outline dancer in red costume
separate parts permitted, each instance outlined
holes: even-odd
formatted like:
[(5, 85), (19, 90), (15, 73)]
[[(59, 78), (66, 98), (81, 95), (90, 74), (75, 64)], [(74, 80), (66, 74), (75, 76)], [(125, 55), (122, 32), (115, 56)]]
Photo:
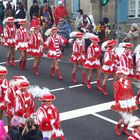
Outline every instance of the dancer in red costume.
[(100, 83), (100, 77), (101, 71), (100, 73), (101, 65), (100, 61), (101, 53), (101, 48), (98, 44), (100, 40), (99, 39), (97, 36), (92, 36), (94, 37), (89, 38), (92, 42), (90, 46), (88, 48), (87, 52), (87, 56), (84, 66), (86, 68), (89, 70), (88, 79), (87, 88), (90, 89), (91, 89), (91, 84), (90, 84), (92, 77), (92, 73), (94, 69), (97, 71), (97, 76), (96, 80), (97, 78), (97, 83), (96, 85), (97, 89), (101, 90)]
[(53, 60), (51, 67), (51, 71), (50, 73), (51, 77), (54, 77), (54, 72), (56, 71), (57, 76), (59, 80), (63, 80), (63, 78), (60, 73), (60, 69), (58, 63), (58, 59), (62, 57), (62, 55), (60, 45), (65, 44), (69, 43), (68, 42), (68, 41), (63, 39), (60, 35), (57, 34), (57, 30), (59, 30), (55, 27), (54, 26), (51, 30), (51, 35), (49, 36), (44, 44), (45, 44), (46, 48), (48, 48), (49, 52), (48, 50), (47, 56), (48, 58)]
[(75, 83), (77, 82), (76, 77), (75, 79), (77, 69), (79, 64), (80, 65), (82, 66), (82, 81), (85, 85), (86, 83), (86, 72), (84, 66), (83, 68), (83, 64), (84, 64), (86, 60), (85, 55), (85, 48), (83, 40), (83, 35), (85, 34), (78, 32), (77, 31), (76, 36), (77, 37), (73, 44), (73, 50), (72, 54), (70, 58), (70, 63), (71, 61), (74, 65), (74, 67), (72, 73), (72, 82)]
[(134, 129), (132, 133), (128, 138), (127, 140), (140, 140), (140, 119), (139, 119), (137, 120), (136, 120), (133, 122), (129, 124), (129, 127)]
[(39, 75), (39, 72), (38, 67), (41, 61), (41, 59), (43, 55), (43, 49), (42, 42), (43, 44), (43, 39), (40, 32), (39, 31), (39, 27), (41, 27), (37, 25), (37, 26), (32, 27), (31, 29), (33, 30), (31, 35), (30, 37), (29, 44), (29, 48), (27, 49), (27, 53), (32, 56), (34, 57), (34, 63), (32, 69), (34, 74), (37, 76)]
[(116, 81), (114, 83), (114, 91), (115, 105), (111, 105), (113, 106), (111, 108), (117, 112), (119, 112), (121, 114), (121, 118), (115, 128), (116, 135), (120, 136), (121, 134), (121, 128), (122, 124), (124, 125), (122, 130), (124, 134), (129, 135), (128, 131), (127, 130), (128, 124), (132, 116), (132, 112), (137, 110), (138, 109), (135, 98), (134, 99), (134, 95), (132, 89), (132, 82), (129, 78), (128, 76), (129, 74), (129, 69), (125, 68), (119, 69), (118, 68), (117, 74), (121, 75), (120, 76), (120, 78)]
[(12, 64), (11, 62), (12, 66), (14, 66), (15, 68), (16, 65), (14, 61), (15, 59), (15, 39), (16, 27), (14, 25), (14, 19), (13, 17), (9, 17), (5, 19), (4, 22), (6, 25), (4, 29), (3, 44), (8, 48), (8, 52), (7, 56), (6, 65), (9, 66), (10, 64), (10, 60), (12, 57)]
[(104, 54), (104, 63), (102, 67), (102, 71), (104, 74), (104, 79), (102, 83), (102, 92), (104, 95), (108, 95), (107, 91), (106, 90), (106, 84), (108, 80), (110, 74), (114, 74), (113, 75), (114, 80), (116, 76), (115, 76), (117, 69), (117, 65), (118, 59), (117, 54), (116, 54), (114, 49), (117, 43), (117, 41), (112, 39), (113, 40), (108, 40), (106, 45), (105, 47), (107, 48)]
[(120, 68), (124, 68), (129, 69), (129, 73), (128, 77), (130, 78), (134, 78), (134, 71), (133, 73), (134, 65), (134, 57), (133, 59), (134, 55), (132, 51), (133, 47), (133, 44), (129, 43), (123, 43), (122, 45), (124, 49), (125, 49), (123, 53), (120, 57), (119, 63), (120, 65), (119, 66)]
[(25, 26), (26, 24), (26, 19), (20, 19), (18, 23), (20, 24), (20, 28), (18, 29), (16, 33), (16, 38), (15, 36), (16, 40), (16, 50), (17, 48), (20, 52), (20, 56), (19, 61), (20, 59), (19, 66), (21, 70), (25, 70), (26, 64), (26, 59), (27, 55), (26, 52), (28, 48), (29, 36), (29, 35)]
[(57, 138), (61, 138), (61, 140), (64, 140), (64, 137), (63, 132), (60, 125), (61, 121), (60, 123), (60, 118), (59, 113), (57, 109), (52, 103), (56, 98), (55, 96), (49, 93), (50, 94), (45, 94), (40, 98), (40, 102), (41, 100), (42, 102), (41, 108), (40, 106), (36, 112), (37, 122), (37, 123), (39, 126), (42, 132), (43, 136), (43, 140), (55, 140)]
[(35, 105), (33, 96), (32, 94), (28, 92), (29, 82), (28, 80), (24, 78), (22, 79), (21, 79), (20, 75), (18, 80), (18, 77), (15, 82), (18, 84), (16, 84), (18, 89), (17, 88), (16, 93), (15, 104), (14, 115), (18, 117), (21, 125), (24, 125), (25, 123), (25, 119), (29, 117), (32, 117), (35, 109)]

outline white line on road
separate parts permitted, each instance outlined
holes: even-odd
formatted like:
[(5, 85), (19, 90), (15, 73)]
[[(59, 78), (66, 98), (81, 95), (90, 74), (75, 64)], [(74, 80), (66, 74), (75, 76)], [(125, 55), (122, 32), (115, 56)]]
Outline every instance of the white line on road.
[[(116, 125), (118, 122), (117, 122), (113, 120), (103, 116), (99, 114), (93, 113), (91, 114), (93, 115), (108, 122), (112, 123)], [(131, 128), (127, 128), (132, 131), (134, 130)]]
[(110, 109), (111, 105), (113, 105), (114, 101), (109, 102), (100, 104), (87, 107), (82, 108), (80, 109), (76, 109), (74, 110), (61, 113), (60, 112), (60, 117), (62, 121), (63, 121), (76, 118), (79, 117), (85, 116), (88, 115), (99, 112), (105, 111)]

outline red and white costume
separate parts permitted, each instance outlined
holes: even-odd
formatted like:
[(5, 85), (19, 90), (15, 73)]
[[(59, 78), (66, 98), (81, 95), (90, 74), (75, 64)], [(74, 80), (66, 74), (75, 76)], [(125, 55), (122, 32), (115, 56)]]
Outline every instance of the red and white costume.
[[(41, 107), (40, 106), (36, 112), (37, 122), (37, 123), (39, 126), (42, 132), (43, 136), (43, 138), (47, 137), (49, 139), (53, 138), (57, 138), (59, 137), (63, 140), (64, 140), (64, 138), (62, 130), (60, 126), (60, 118), (59, 113), (56, 107), (53, 105), (52, 104), (48, 106), (45, 102)], [(39, 99), (41, 100), (45, 100), (46, 98), (48, 101), (50, 97), (50, 100), (54, 100), (55, 98), (55, 96), (51, 94), (47, 94), (49, 95), (42, 95), (44, 96)]]
[(101, 67), (100, 59), (101, 55), (101, 47), (99, 45), (95, 45), (92, 43), (88, 48), (87, 53), (87, 57), (85, 62), (84, 67), (88, 69), (100, 69)]
[(70, 56), (70, 61), (73, 63), (84, 63), (86, 59), (85, 56), (85, 48), (83, 40), (79, 40), (78, 37), (75, 42), (73, 44), (73, 51), (71, 57)]
[(51, 59), (55, 59), (63, 57), (62, 56), (60, 45), (67, 43), (66, 40), (63, 39), (60, 35), (56, 34), (57, 35), (50, 35), (47, 39), (45, 43), (45, 44), (49, 50), (48, 51), (48, 52), (46, 56)]
[[(124, 53), (120, 56), (120, 60), (119, 63), (120, 63), (119, 67), (122, 68), (123, 68), (127, 69), (125, 68), (129, 69), (129, 75), (127, 76), (132, 77), (134, 76), (133, 67), (134, 69), (134, 61), (133, 56), (134, 58), (134, 53), (131, 51), (124, 51)], [(124, 43), (123, 47), (126, 48), (131, 48), (134, 46), (130, 43)]]
[(126, 112), (130, 113), (138, 109), (135, 98), (134, 99), (134, 95), (132, 89), (132, 81), (130, 80), (126, 80), (122, 78), (120, 78), (120, 79), (114, 82), (114, 92), (115, 104), (112, 109), (113, 109), (118, 112)]
[(138, 134), (138, 133), (134, 131), (131, 136), (129, 136), (127, 140), (140, 140), (140, 134)]
[(9, 85), (8, 91), (5, 95), (5, 99), (6, 109), (6, 114), (9, 116), (13, 116), (14, 114), (15, 105), (15, 101), (16, 95), (14, 90), (12, 86)]
[[(28, 90), (23, 92), (19, 89), (16, 91), (16, 97), (15, 102), (16, 100), (15, 105), (15, 114), (14, 112), (15, 116), (17, 116), (19, 119), (21, 124), (24, 124), (25, 123), (25, 119), (33, 115), (35, 108), (34, 99), (32, 95), (32, 94), (29, 93)], [(19, 87), (23, 88), (24, 87), (28, 87), (28, 84), (30, 83), (26, 82), (21, 82), (19, 86)]]
[(117, 70), (117, 61), (116, 54), (115, 54), (113, 49), (111, 48), (107, 48), (106, 52), (105, 50), (104, 59), (104, 65), (102, 67), (102, 72), (105, 73), (110, 74), (114, 74)]
[[(5, 77), (4, 79), (0, 79), (0, 110), (6, 110), (5, 98), (5, 94), (8, 94), (9, 90), (9, 82)], [(3, 75), (1, 76), (6, 75), (8, 74), (6, 73), (8, 73), (6, 68), (2, 66), (0, 66), (0, 75)]]
[(3, 42), (2, 40), (3, 44), (4, 45), (10, 47), (15, 47), (15, 38), (16, 28), (14, 24), (8, 24), (12, 22), (13, 22), (14, 18), (13, 17), (9, 17), (5, 19), (5, 23), (7, 23), (7, 25), (5, 27), (3, 33), (4, 31)]
[[(16, 32), (15, 38), (16, 40), (16, 49), (18, 49), (22, 51), (26, 51), (28, 47), (29, 37), (29, 33), (28, 33), (26, 28), (21, 26), (20, 27)], [(18, 23), (23, 24), (27, 23), (25, 22), (27, 21), (23, 19)]]
[(43, 42), (43, 40), (41, 34), (42, 33), (32, 33), (32, 35), (30, 37), (29, 44), (29, 48), (27, 49), (27, 53), (32, 56), (35, 57), (42, 57), (43, 55), (43, 45), (42, 47), (41, 42)]
[(140, 140), (140, 119), (139, 119), (135, 120), (135, 121), (130, 123), (129, 126), (129, 127), (134, 129), (132, 133), (128, 138), (127, 140)]

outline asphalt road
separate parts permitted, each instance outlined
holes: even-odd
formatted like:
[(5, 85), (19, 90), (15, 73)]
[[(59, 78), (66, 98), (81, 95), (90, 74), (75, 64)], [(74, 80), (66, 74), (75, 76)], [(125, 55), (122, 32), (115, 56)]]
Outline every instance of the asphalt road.
[[(111, 78), (107, 85), (107, 89), (110, 95), (105, 96), (100, 92), (96, 89), (95, 82), (95, 73), (93, 73), (92, 85), (92, 89), (88, 90), (81, 82), (81, 70), (80, 66), (77, 72), (76, 78), (78, 82), (76, 85), (71, 82), (71, 73), (74, 65), (68, 62), (72, 48), (65, 48), (65, 54), (61, 60), (60, 58), (60, 67), (62, 75), (64, 79), (62, 82), (55, 77), (51, 78), (49, 74), (51, 64), (51, 60), (42, 57), (42, 61), (39, 67), (40, 73), (38, 77), (33, 75), (32, 70), (33, 59), (29, 58), (27, 65), (27, 70), (23, 71), (19, 70), (18, 65), (19, 54), (20, 53), (16, 52), (17, 67), (13, 67), (11, 66), (7, 67), (8, 71), (8, 79), (11, 79), (15, 75), (25, 75), (29, 80), (31, 85), (36, 85), (40, 87), (46, 87), (50, 89), (52, 93), (56, 96), (56, 100), (54, 102), (58, 109), (59, 110), (62, 122), (62, 128), (64, 132), (66, 140), (125, 140), (128, 138), (124, 135), (119, 136), (121, 137), (117, 137), (114, 132), (115, 123), (119, 120), (120, 116), (118, 113), (114, 112), (110, 109), (113, 99), (113, 82)], [(5, 66), (5, 62), (7, 50), (5, 47), (0, 47), (0, 64)], [(35, 97), (36, 107), (37, 109), (41, 103), (38, 99), (38, 97)], [(134, 114), (140, 117), (140, 111), (138, 111)], [(138, 88), (134, 87), (134, 93), (136, 94), (137, 89)]]

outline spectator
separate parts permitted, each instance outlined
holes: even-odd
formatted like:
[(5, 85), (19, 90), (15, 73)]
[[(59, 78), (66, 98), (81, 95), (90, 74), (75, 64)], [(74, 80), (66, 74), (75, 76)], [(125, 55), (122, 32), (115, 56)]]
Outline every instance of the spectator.
[[(59, 21), (59, 22), (57, 26), (58, 30), (58, 34), (64, 38), (65, 40), (69, 40), (69, 36), (72, 31), (72, 29), (68, 22), (63, 18), (62, 17)], [(64, 48), (67, 46), (61, 46), (62, 48), (61, 52), (62, 50), (62, 54), (64, 54)]]
[(84, 10), (81, 9), (77, 10), (77, 12), (78, 14), (76, 19), (75, 22), (75, 28), (80, 31), (81, 30), (79, 30), (82, 25), (83, 19), (83, 11)]
[(0, 140), (11, 140), (10, 136), (8, 135), (4, 127), (4, 123), (1, 119), (0, 121)]
[[(40, 18), (41, 16), (42, 18), (47, 11), (50, 17), (51, 24), (53, 25), (54, 21), (52, 12), (51, 8), (48, 4), (47, 0), (44, 0), (43, 3), (43, 5), (40, 9)], [(44, 14), (44, 12), (45, 12), (45, 13)]]
[(20, 124), (18, 118), (14, 116), (11, 121), (11, 127), (8, 132), (8, 133), (12, 140), (19, 140), (20, 135), (19, 124)]
[(5, 8), (3, 4), (3, 1), (0, 1), (0, 35), (3, 31), (3, 26), (4, 14)]
[[(22, 2), (17, 2), (15, 14), (15, 17), (13, 18), (18, 19), (25, 19), (26, 17), (26, 11), (25, 10)], [(18, 29), (20, 26), (18, 23), (18, 21), (16, 21), (15, 24)]]
[(33, 4), (30, 9), (30, 20), (32, 20), (34, 12), (35, 14), (36, 12), (36, 16), (39, 17), (39, 8), (37, 0), (34, 0), (33, 3)]
[(42, 140), (42, 136), (43, 138), (42, 133), (38, 128), (38, 125), (36, 125), (34, 120), (32, 118), (28, 118), (26, 121), (25, 127), (24, 128), (22, 132), (22, 135), (21, 135), (19, 140)]
[(60, 18), (65, 18), (67, 15), (67, 11), (65, 7), (63, 6), (63, 2), (60, 0), (58, 1), (58, 5), (54, 10), (54, 14), (55, 24), (57, 25), (59, 22)]
[(137, 45), (138, 45), (139, 37), (138, 25), (135, 23), (134, 22), (131, 26), (130, 30), (127, 35), (127, 36), (125, 37), (130, 39), (130, 44), (131, 42), (134, 46), (134, 50)]
[(6, 5), (5, 14), (6, 19), (8, 17), (14, 17), (14, 7), (12, 7), (12, 5), (9, 0)]

